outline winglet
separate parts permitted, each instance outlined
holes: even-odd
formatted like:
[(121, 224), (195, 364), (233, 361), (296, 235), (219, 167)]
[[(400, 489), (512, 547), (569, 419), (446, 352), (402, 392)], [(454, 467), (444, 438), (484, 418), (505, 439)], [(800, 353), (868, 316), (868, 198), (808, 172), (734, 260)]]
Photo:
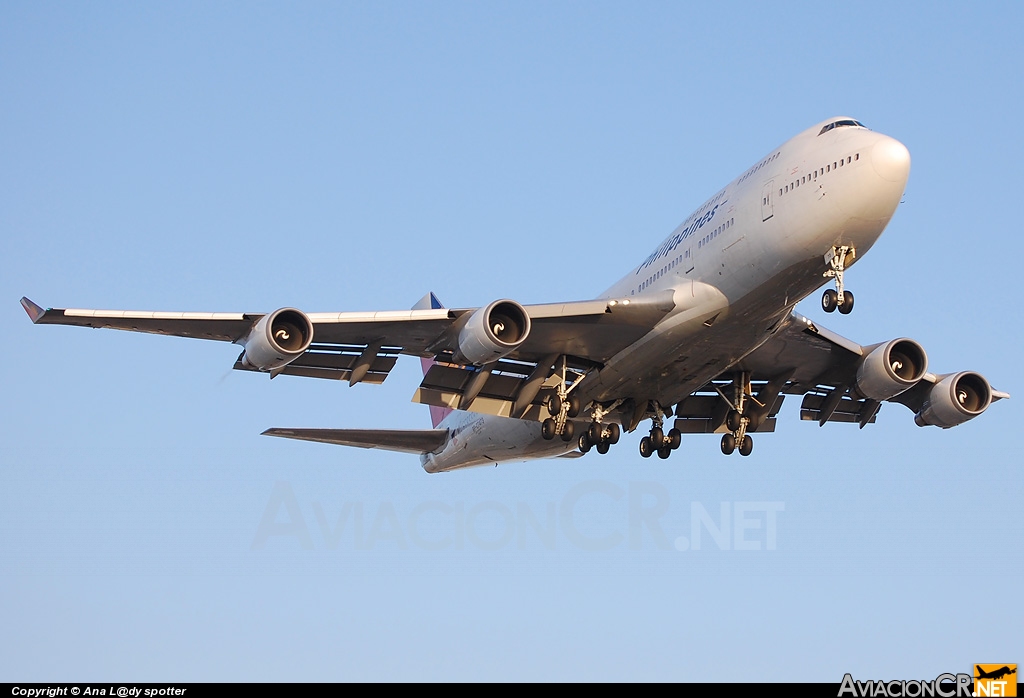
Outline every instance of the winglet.
[(38, 323), (41, 318), (45, 314), (45, 310), (27, 297), (22, 297), (20, 302), (33, 323)]

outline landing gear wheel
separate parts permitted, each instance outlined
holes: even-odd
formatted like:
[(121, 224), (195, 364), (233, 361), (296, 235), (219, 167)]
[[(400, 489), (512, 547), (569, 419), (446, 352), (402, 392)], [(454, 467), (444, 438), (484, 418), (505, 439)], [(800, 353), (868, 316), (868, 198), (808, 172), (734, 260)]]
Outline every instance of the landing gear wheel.
[(570, 418), (574, 418), (579, 415), (581, 408), (581, 404), (579, 398), (574, 395), (568, 397), (568, 409), (567, 416)]
[(650, 433), (650, 438), (654, 449), (660, 448), (664, 443), (664, 434), (661, 428), (657, 427), (653, 427)]
[(551, 440), (555, 437), (557, 429), (557, 425), (553, 417), (543, 420), (541, 432), (542, 436), (545, 440)]
[(753, 449), (753, 443), (752, 438), (749, 434), (744, 436), (739, 446), (739, 451), (742, 456), (749, 456)]
[(650, 437), (646, 436), (640, 440), (639, 448), (641, 456), (645, 458), (649, 458), (653, 454), (654, 450)]
[(843, 291), (842, 302), (838, 307), (839, 312), (842, 314), (848, 314), (853, 310), (854, 304), (854, 297), (851, 291)]
[(669, 447), (673, 450), (675, 450), (679, 448), (681, 444), (681, 432), (677, 429), (674, 428), (669, 431), (668, 438)]
[(608, 425), (608, 430), (609, 434), (607, 439), (607, 443), (612, 444), (618, 443), (620, 437), (621, 431), (619, 425), (616, 423), (612, 423)]
[(552, 416), (558, 415), (561, 409), (562, 403), (561, 398), (556, 394), (555, 394), (548, 397), (547, 402), (547, 409)]
[(734, 452), (736, 445), (736, 440), (733, 434), (728, 433), (723, 435), (721, 443), (721, 449), (724, 455), (730, 455)]
[(663, 446), (657, 450), (658, 457), (661, 459), (667, 459), (671, 454), (672, 449), (668, 445)]
[(833, 289), (828, 289), (823, 294), (821, 302), (823, 310), (827, 313), (831, 313), (835, 311), (838, 305), (838, 293)]
[(741, 423), (741, 414), (736, 410), (732, 408), (727, 415), (725, 423), (728, 429), (733, 432), (739, 430)]
[(573, 439), (575, 431), (574, 427), (574, 423), (570, 421), (566, 421), (564, 425), (561, 437), (564, 442), (569, 442)]
[(592, 449), (592, 444), (587, 433), (585, 432), (579, 436), (578, 441), (578, 447), (581, 453), (587, 453)]
[(588, 433), (591, 443), (598, 444), (603, 442), (602, 436), (603, 434), (603, 426), (596, 422), (594, 422), (589, 425)]
[(596, 446), (596, 450), (597, 450), (599, 454), (607, 454), (609, 450), (610, 446), (607, 442), (601, 442)]

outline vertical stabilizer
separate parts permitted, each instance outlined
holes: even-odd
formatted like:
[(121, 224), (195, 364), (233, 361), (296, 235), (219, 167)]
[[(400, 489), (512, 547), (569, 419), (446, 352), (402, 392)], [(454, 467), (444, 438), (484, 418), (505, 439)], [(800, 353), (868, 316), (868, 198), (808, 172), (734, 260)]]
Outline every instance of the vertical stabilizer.
[[(413, 306), (412, 310), (431, 309), (440, 309), (444, 307), (433, 292), (429, 292)], [(446, 408), (430, 405), (429, 408), (432, 425), (436, 429), (441, 421), (454, 410)], [(431, 359), (421, 358), (421, 363), (424, 376), (430, 368), (435, 362)]]

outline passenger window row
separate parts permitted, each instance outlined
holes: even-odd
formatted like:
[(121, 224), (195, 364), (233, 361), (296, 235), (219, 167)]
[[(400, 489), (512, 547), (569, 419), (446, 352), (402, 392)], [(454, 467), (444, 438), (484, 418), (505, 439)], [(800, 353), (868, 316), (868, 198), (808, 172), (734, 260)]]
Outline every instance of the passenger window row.
[(754, 166), (738, 179), (736, 183), (737, 185), (742, 183), (747, 179), (757, 173), (761, 169), (778, 158), (781, 152), (776, 152), (776, 153), (762, 161), (762, 162)]
[[(656, 281), (661, 278), (667, 273), (678, 266), (691, 256), (688, 248), (687, 249), (638, 285), (636, 292), (640, 292), (648, 288)], [(702, 247), (734, 225), (734, 218), (730, 218), (698, 242), (698, 248)]]
[(698, 248), (701, 248), (716, 238), (722, 233), (731, 228), (734, 220), (731, 218), (700, 240), (698, 242)]
[[(637, 292), (640, 292), (650, 287), (656, 281), (683, 262), (684, 260), (689, 258), (689, 250), (686, 250), (645, 280), (638, 285)], [(701, 248), (727, 230), (731, 229), (735, 222), (734, 218), (730, 218), (698, 241), (698, 248)]]
[(779, 189), (779, 195), (781, 196), (794, 190), (799, 187), (816, 181), (818, 177), (829, 173), (848, 164), (859, 161), (859, 152), (840, 159), (815, 170), (809, 174), (804, 175)]

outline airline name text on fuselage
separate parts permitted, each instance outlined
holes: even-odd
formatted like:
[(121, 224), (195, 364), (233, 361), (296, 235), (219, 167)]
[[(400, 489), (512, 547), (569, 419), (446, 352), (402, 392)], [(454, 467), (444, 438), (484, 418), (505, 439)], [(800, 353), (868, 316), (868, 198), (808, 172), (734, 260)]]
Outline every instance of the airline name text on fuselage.
[(668, 239), (640, 265), (635, 273), (638, 274), (659, 259), (666, 256), (676, 249), (680, 244), (713, 219), (718, 209), (729, 200), (720, 202), (701, 216), (683, 227)]

